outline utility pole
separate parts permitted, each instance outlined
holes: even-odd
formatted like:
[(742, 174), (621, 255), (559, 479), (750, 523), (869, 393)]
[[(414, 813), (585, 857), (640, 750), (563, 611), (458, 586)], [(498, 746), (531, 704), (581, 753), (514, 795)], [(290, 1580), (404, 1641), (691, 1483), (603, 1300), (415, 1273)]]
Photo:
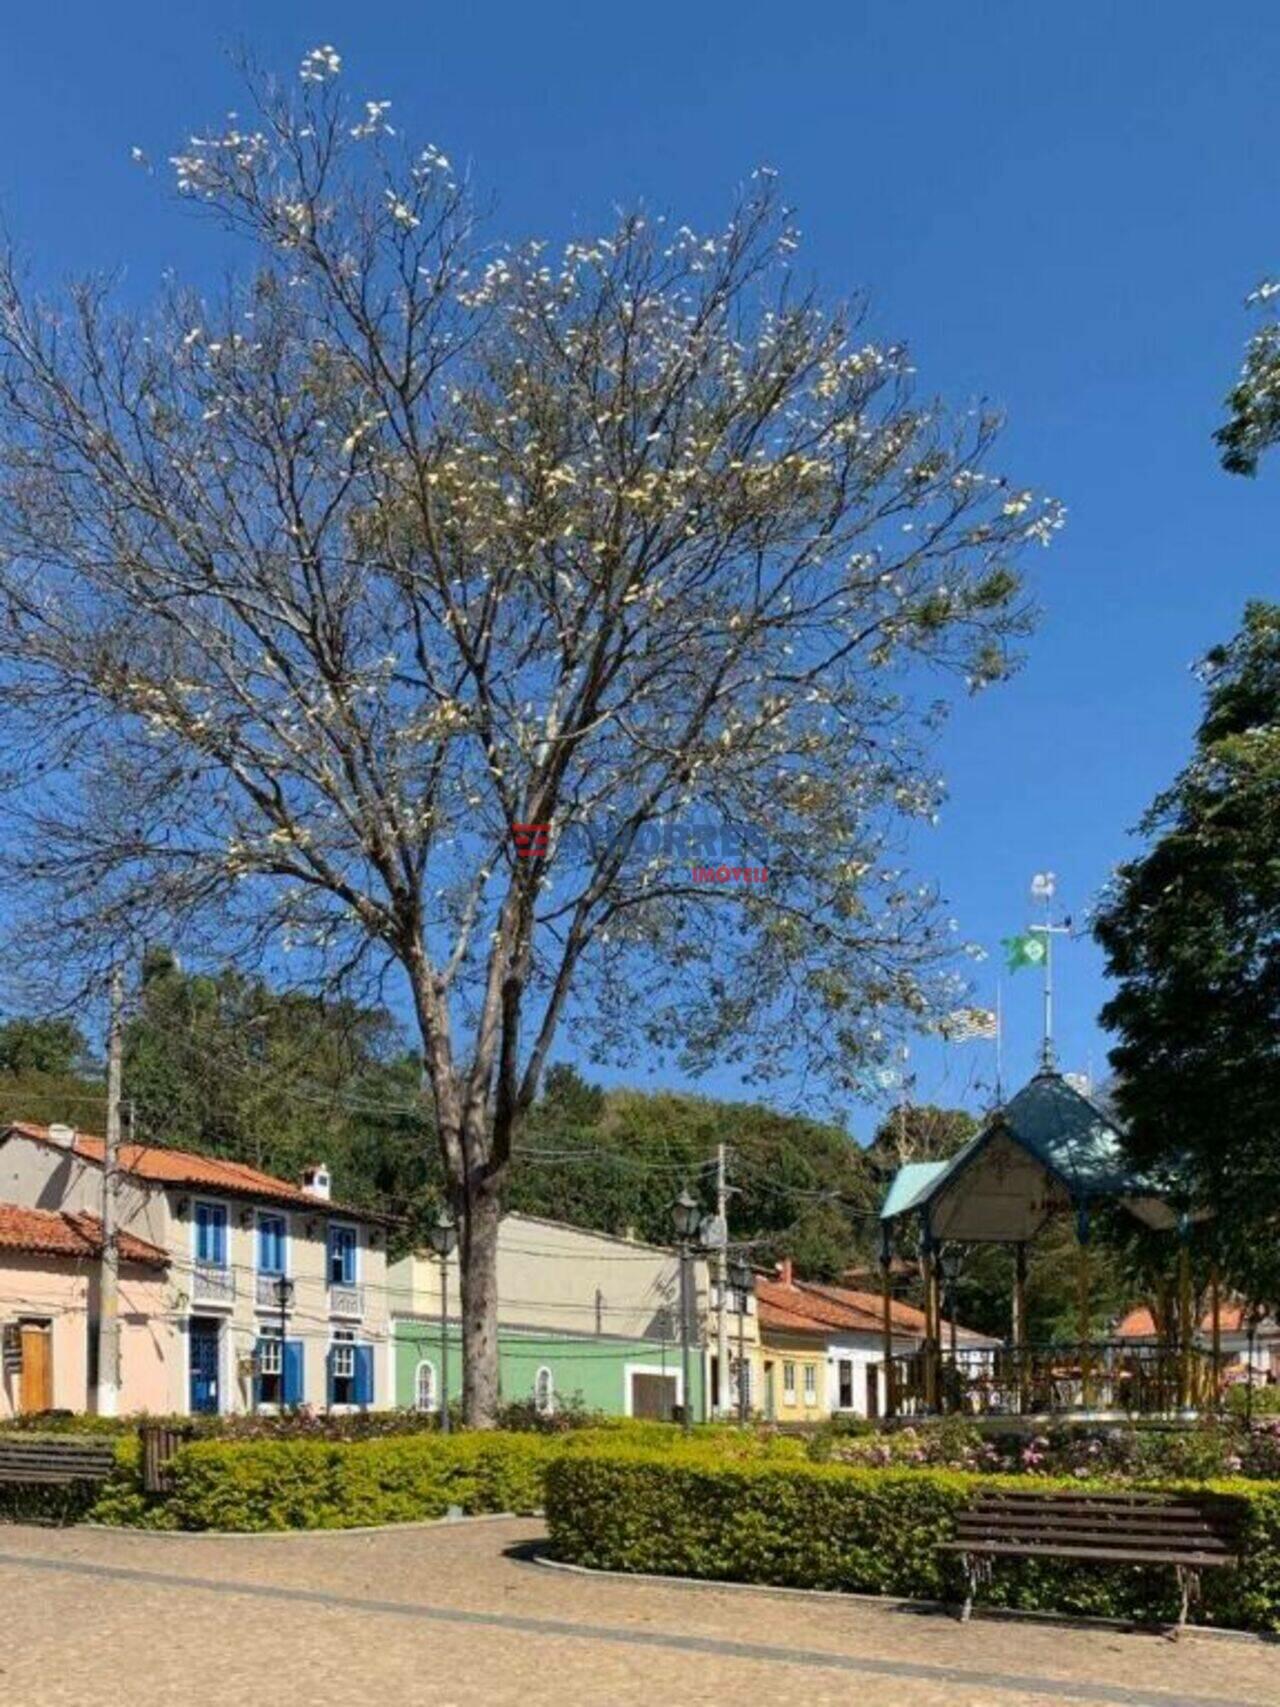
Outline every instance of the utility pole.
[(727, 1229), (728, 1194), (726, 1168), (726, 1144), (720, 1141), (717, 1150), (717, 1173), (716, 1214), (723, 1235), (718, 1246), (716, 1261), (719, 1306), (717, 1316), (717, 1329), (718, 1413), (721, 1418), (731, 1417), (729, 1390), (729, 1359)]
[(118, 1415), (120, 1358), (117, 1213), (117, 1174), (121, 1116), (123, 973), (118, 963), (111, 975), (107, 1062), (107, 1107), (103, 1166), (102, 1249), (99, 1305), (97, 1414), (112, 1417)]

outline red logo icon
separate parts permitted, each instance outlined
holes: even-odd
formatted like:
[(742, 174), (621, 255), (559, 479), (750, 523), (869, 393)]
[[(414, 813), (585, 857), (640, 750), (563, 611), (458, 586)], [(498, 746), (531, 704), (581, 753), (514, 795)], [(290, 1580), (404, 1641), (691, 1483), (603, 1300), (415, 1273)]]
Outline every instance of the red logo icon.
[(512, 823), (512, 836), (517, 857), (537, 859), (547, 856), (550, 828), (549, 824), (524, 823)]

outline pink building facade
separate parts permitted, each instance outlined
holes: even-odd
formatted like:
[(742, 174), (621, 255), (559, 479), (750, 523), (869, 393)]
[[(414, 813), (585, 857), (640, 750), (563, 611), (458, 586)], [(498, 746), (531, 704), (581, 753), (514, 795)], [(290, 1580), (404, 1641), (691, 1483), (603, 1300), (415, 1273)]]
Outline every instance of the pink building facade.
[[(51, 1410), (88, 1411), (94, 1409), (102, 1226), (94, 1216), (0, 1204), (0, 1419)], [(124, 1411), (162, 1413), (170, 1409), (170, 1370), (178, 1349), (166, 1253), (126, 1234), (120, 1242), (121, 1407)]]

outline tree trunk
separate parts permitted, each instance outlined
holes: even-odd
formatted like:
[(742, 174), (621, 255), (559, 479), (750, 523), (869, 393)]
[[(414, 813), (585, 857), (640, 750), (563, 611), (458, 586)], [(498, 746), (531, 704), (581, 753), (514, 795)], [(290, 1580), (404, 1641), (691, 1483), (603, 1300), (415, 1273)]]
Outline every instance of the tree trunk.
[(469, 1182), (462, 1207), (460, 1234), (460, 1271), (462, 1298), (463, 1403), (465, 1425), (476, 1429), (495, 1426), (499, 1402), (497, 1252), (502, 1203), (499, 1181), (492, 1176)]

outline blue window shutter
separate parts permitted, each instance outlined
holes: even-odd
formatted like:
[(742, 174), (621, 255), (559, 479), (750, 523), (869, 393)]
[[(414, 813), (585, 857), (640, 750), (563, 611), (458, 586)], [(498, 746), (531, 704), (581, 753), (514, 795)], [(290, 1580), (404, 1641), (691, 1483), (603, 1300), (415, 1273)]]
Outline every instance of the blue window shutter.
[(206, 1260), (219, 1267), (225, 1266), (226, 1256), (226, 1210), (223, 1206), (211, 1205), (206, 1207)]
[(373, 1401), (373, 1348), (369, 1346), (357, 1346), (355, 1350), (354, 1369), (354, 1402), (359, 1405), (371, 1405)]
[(301, 1341), (286, 1342), (284, 1354), (284, 1404), (289, 1405), (301, 1405), (304, 1397), (304, 1365), (303, 1360), (304, 1346)]
[(209, 1260), (209, 1210), (207, 1205), (199, 1204), (196, 1209), (196, 1252), (197, 1260), (204, 1261)]
[(335, 1349), (331, 1346), (326, 1356), (326, 1393), (327, 1405), (335, 1404), (334, 1384), (335, 1380)]
[(253, 1400), (256, 1407), (263, 1403), (261, 1367), (264, 1348), (264, 1341), (260, 1336), (255, 1342), (254, 1354), (255, 1360), (255, 1367), (253, 1381)]

